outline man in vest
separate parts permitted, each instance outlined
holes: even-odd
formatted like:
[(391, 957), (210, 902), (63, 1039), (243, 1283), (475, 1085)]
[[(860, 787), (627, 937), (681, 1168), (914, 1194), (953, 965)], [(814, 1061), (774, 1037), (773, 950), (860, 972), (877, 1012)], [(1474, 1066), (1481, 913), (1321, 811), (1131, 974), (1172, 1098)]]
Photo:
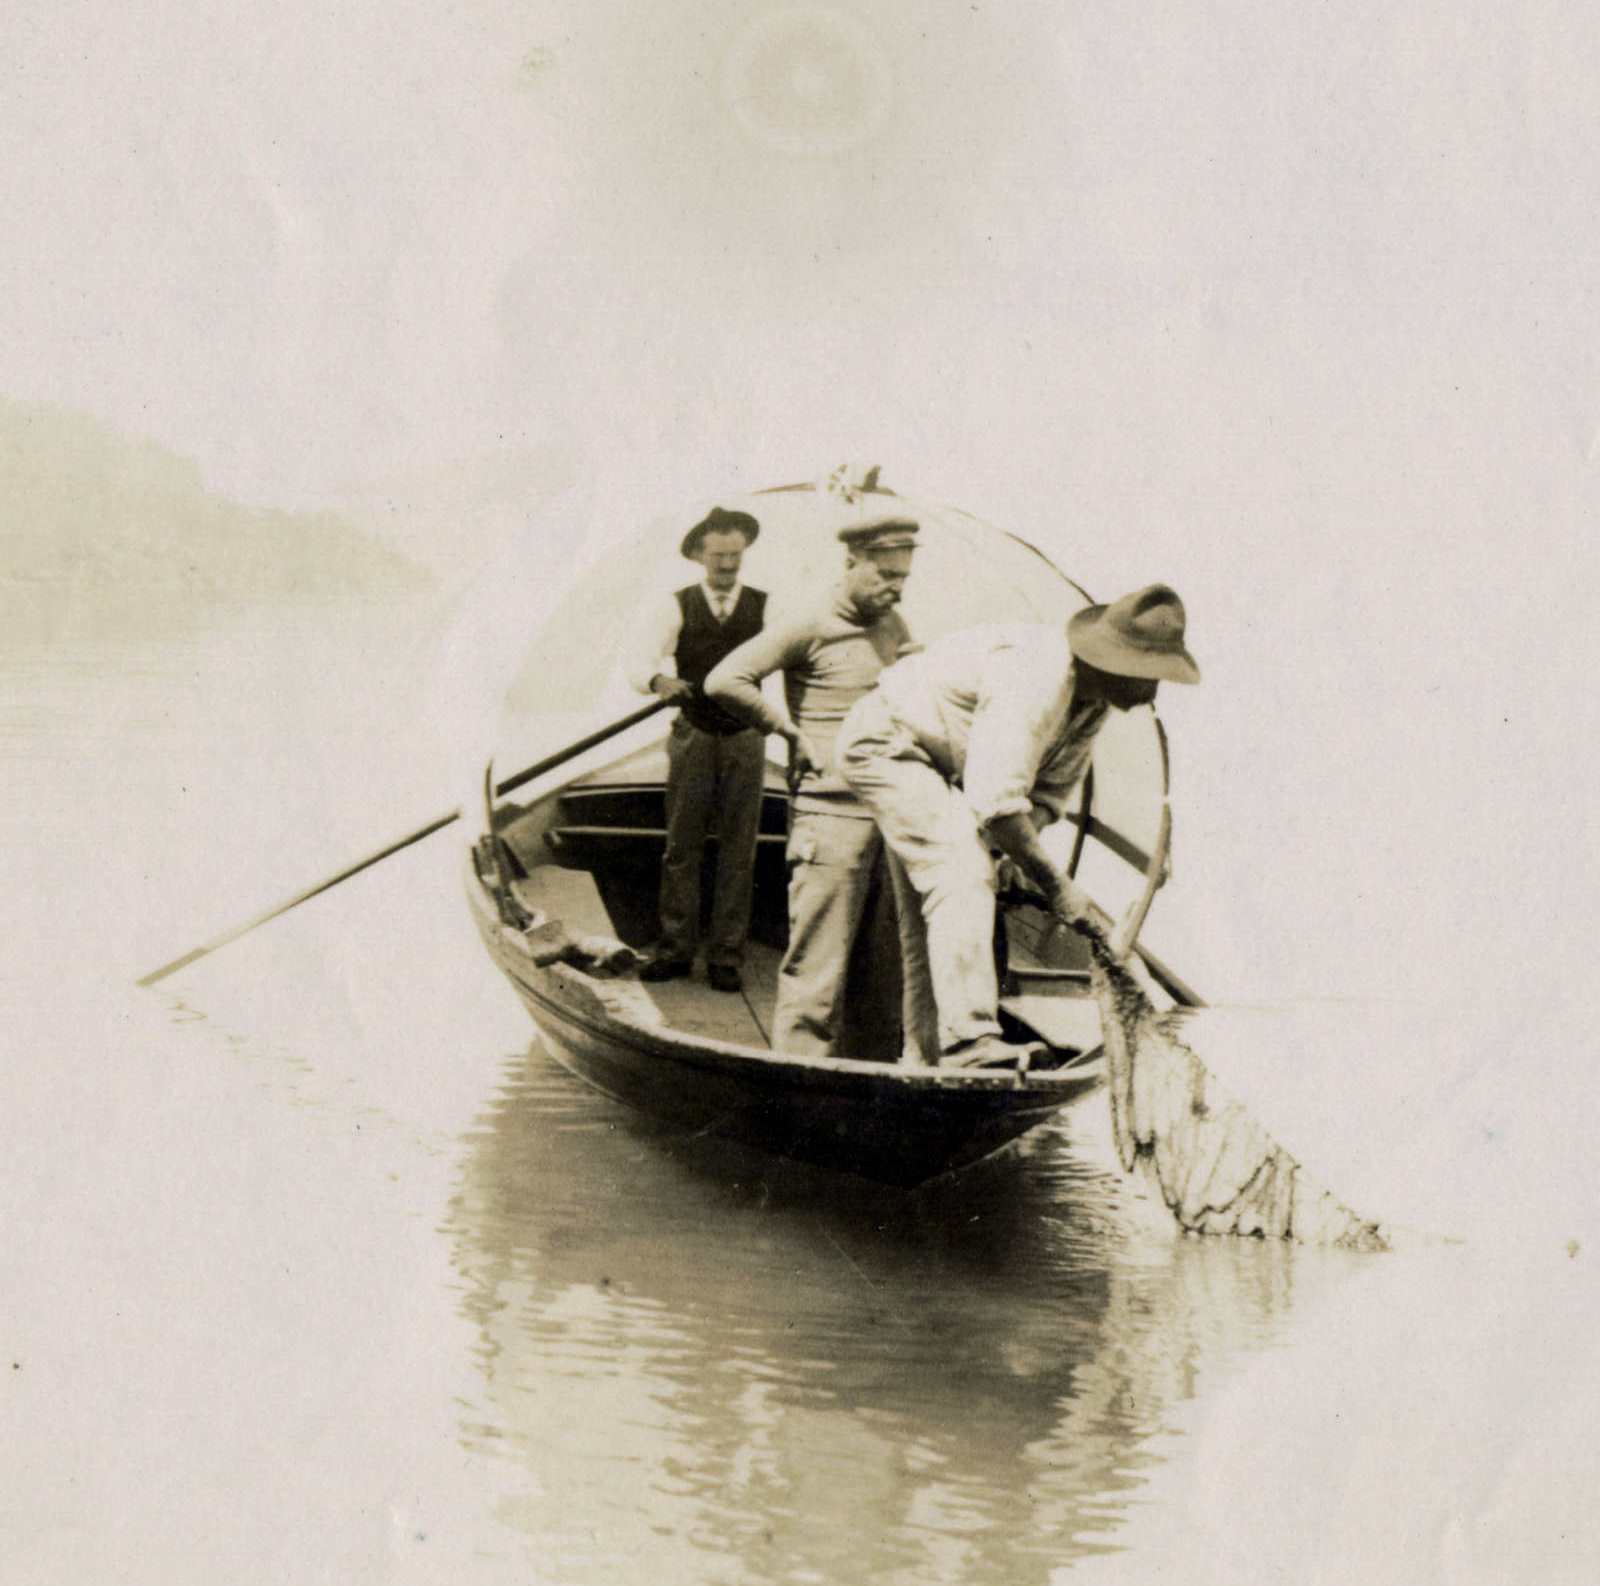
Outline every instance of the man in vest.
[[(828, 592), (811, 597), (728, 656), (706, 680), (706, 692), (715, 702), (767, 734), (781, 735), (790, 745), (792, 810), (789, 838), (789, 943), (780, 967), (772, 1043), (780, 1051), (818, 1056), (861, 1056), (846, 1049), (845, 994), (853, 950), (866, 920), (875, 881), (882, 878), (882, 844), (872, 812), (837, 774), (833, 742), (849, 709), (873, 687), (883, 669), (911, 647), (911, 635), (898, 609), (911, 567), (919, 526), (905, 511), (877, 510), (837, 531), (845, 550), (843, 579)], [(787, 715), (768, 704), (761, 690), (762, 679), (782, 671)], [(872, 1010), (881, 1025), (893, 1023)]]
[(705, 954), (708, 982), (717, 990), (737, 993), (749, 917), (765, 768), (764, 736), (708, 701), (701, 685), (714, 666), (763, 627), (766, 593), (742, 584), (739, 575), (744, 551), (759, 535), (759, 524), (751, 514), (715, 508), (686, 534), (681, 555), (702, 565), (704, 578), (679, 590), (648, 615), (640, 657), (631, 674), (635, 687), (671, 701), (679, 708), (668, 740), (665, 853), (660, 886), (661, 937), (640, 971), (642, 980), (662, 981), (691, 973), (700, 932), (702, 857), (713, 820), (718, 840), (715, 890)]

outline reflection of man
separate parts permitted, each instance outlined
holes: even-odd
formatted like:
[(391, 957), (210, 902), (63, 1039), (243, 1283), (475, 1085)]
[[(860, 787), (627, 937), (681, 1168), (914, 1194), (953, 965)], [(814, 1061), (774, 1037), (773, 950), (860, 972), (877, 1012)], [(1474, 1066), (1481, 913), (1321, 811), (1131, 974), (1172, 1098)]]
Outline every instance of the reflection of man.
[(990, 626), (953, 634), (886, 671), (875, 690), (855, 706), (838, 735), (837, 762), (842, 775), (874, 813), (888, 848), (899, 916), (908, 1008), (917, 1008), (911, 1039), (924, 1058), (959, 1067), (1014, 1061), (1021, 1051), (1002, 1040), (997, 1015), (998, 989), (992, 950), (996, 884), (989, 849), (999, 848), (1062, 917), (1083, 922), (1089, 905), (1086, 893), (1052, 864), (1039, 840), (1038, 829), (1062, 817), (1108, 711), (1153, 702), (1159, 680), (1198, 683), (1199, 670), (1184, 646), (1184, 610), (1173, 590), (1155, 584), (1106, 606), (1092, 606), (1072, 616), (1065, 630), (1045, 625)]
[(681, 553), (704, 567), (704, 579), (679, 590), (650, 611), (630, 679), (639, 691), (654, 693), (679, 706), (668, 741), (665, 850), (660, 887), (661, 936), (640, 972), (642, 980), (660, 981), (690, 973), (700, 932), (702, 857), (713, 820), (718, 839), (716, 877), (706, 954), (707, 979), (715, 989), (737, 993), (748, 925), (765, 764), (763, 735), (708, 701), (701, 686), (715, 664), (762, 629), (766, 594), (741, 584), (739, 574), (744, 550), (759, 535), (759, 523), (750, 514), (716, 508), (687, 533)]
[[(846, 714), (909, 643), (908, 629), (896, 609), (910, 571), (918, 525), (904, 515), (879, 515), (838, 531), (847, 549), (843, 582), (747, 642), (721, 662), (706, 680), (706, 693), (717, 703), (766, 734), (780, 734), (790, 743), (792, 812), (789, 840), (789, 941), (780, 971), (772, 1043), (779, 1051), (841, 1056), (842, 1006), (851, 952), (862, 923), (883, 847), (871, 814), (834, 770), (834, 739)], [(782, 670), (788, 717), (767, 704), (759, 687), (763, 678)]]

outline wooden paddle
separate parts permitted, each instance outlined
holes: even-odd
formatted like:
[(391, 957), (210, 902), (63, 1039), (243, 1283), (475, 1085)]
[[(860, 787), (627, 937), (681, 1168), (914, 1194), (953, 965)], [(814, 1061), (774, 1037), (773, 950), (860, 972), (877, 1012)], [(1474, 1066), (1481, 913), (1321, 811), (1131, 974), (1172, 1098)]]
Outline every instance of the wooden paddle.
[[(356, 861), (138, 979), (137, 986), (149, 987), (305, 902), (454, 823), (463, 813), (458, 807), (376, 851)], [(667, 707), (669, 701), (658, 699), (494, 785), (494, 796), (503, 796), (571, 760)]]

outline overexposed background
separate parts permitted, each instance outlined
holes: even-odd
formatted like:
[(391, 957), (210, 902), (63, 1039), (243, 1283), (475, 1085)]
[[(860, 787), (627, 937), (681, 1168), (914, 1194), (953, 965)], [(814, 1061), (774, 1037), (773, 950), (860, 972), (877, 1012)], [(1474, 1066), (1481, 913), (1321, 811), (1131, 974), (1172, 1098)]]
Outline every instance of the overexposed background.
[(1600, 22), (1579, 4), (1364, 7), (965, 7), (936, 18), (914, 4), (766, 12), (743, 5), (476, 4), (454, 7), (17, 8), (0, 124), (8, 154), (0, 391), (81, 411), (194, 460), (209, 489), (250, 505), (338, 509), (452, 579), (528, 526), (540, 577), (679, 500), (817, 475), (846, 456), (880, 461), (891, 484), (966, 506), (1042, 544), (1096, 594), (1169, 578), (1188, 599), (1206, 686), (1167, 705), (1177, 745), (1182, 881), (1205, 902), (1207, 983), (1262, 976), (1286, 993), (1481, 988), (1485, 972), (1563, 998), (1580, 982), (1588, 944), (1563, 922), (1596, 882), (1584, 757), (1595, 723), (1590, 607), (1600, 373), (1594, 335), (1600, 134), (1591, 92)]
[[(1600, 862), (1594, 827), (1596, 474), (1600, 445), (1600, 13), (1574, 0), (1449, 5), (837, 5), (506, 3), (86, 7), (12, 4), (0, 100), (0, 415), (9, 489), (83, 477), (84, 436), (112, 435), (187, 469), (176, 498), (274, 514), (324, 514), (430, 570), (437, 583), (403, 665), (419, 682), (416, 778), (392, 812), (405, 819), (471, 748), (522, 636), (574, 571), (677, 507), (870, 459), (897, 488), (965, 507), (1037, 543), (1099, 597), (1162, 578), (1184, 594), (1205, 684), (1162, 699), (1174, 753), (1175, 873), (1149, 934), (1186, 977), (1218, 1001), (1325, 1008), (1325, 1108), (1413, 1152), (1407, 1170), (1536, 1244), (1584, 1249), (1594, 1223), (1591, 981)], [(1410, 1077), (1417, 1113), (1371, 1112), (1375, 1076)], [(108, 546), (137, 532), (114, 508), (125, 478), (113, 470), (100, 523)], [(1495, 1406), (1513, 1468), (1527, 1398)], [(1365, 1004), (1360, 1038), (1341, 1039), (1348, 1000)], [(267, 735), (293, 733), (263, 702)]]

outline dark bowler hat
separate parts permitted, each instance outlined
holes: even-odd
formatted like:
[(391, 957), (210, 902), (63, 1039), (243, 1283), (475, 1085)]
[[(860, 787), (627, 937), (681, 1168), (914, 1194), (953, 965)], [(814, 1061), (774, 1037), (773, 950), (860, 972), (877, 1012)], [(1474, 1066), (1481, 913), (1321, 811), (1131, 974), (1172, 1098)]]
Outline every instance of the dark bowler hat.
[(881, 551), (915, 546), (920, 524), (903, 511), (874, 512), (837, 530), (837, 538), (854, 552)]
[(744, 535), (746, 546), (759, 536), (759, 523), (755, 517), (745, 512), (714, 507), (709, 514), (688, 531), (681, 544), (681, 555), (687, 559), (694, 559), (706, 534), (716, 532), (739, 532)]
[(1167, 585), (1153, 584), (1105, 605), (1092, 605), (1074, 614), (1067, 623), (1068, 644), (1076, 657), (1103, 672), (1133, 678), (1191, 684), (1200, 682), (1199, 667), (1184, 646), (1185, 612), (1179, 596)]

